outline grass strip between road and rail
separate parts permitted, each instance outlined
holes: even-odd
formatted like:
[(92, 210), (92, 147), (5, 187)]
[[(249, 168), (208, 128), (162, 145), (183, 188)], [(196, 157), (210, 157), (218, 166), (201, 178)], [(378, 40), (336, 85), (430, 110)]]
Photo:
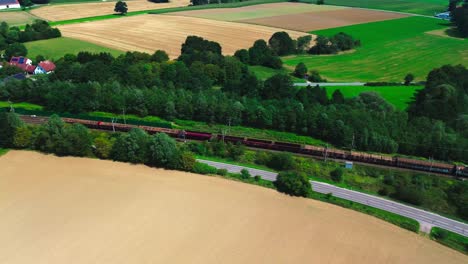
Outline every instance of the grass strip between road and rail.
[(5, 154), (9, 151), (8, 149), (0, 148), (0, 156), (1, 156)]
[(463, 236), (453, 232), (437, 227), (433, 227), (431, 230), (430, 235), (431, 239), (433, 239), (439, 243), (458, 251), (468, 255), (468, 237)]

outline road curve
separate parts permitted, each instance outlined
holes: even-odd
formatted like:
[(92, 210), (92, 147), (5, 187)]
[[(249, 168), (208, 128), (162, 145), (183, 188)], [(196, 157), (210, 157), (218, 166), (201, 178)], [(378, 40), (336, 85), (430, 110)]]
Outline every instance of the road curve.
[[(421, 226), (421, 231), (428, 233), (433, 226), (439, 227), (468, 237), (468, 224), (467, 224), (423, 210), (406, 205), (379, 197), (351, 190), (342, 188), (329, 184), (315, 181), (311, 181), (312, 189), (317, 192), (325, 194), (331, 193), (334, 196), (366, 205), (407, 217), (418, 221)], [(241, 166), (205, 160), (197, 159), (198, 162), (204, 163), (219, 169), (225, 169), (233, 173), (238, 173), (243, 169), (247, 169), (250, 173), (253, 176), (257, 175), (266, 180), (271, 181), (275, 181), (278, 173), (262, 170), (249, 168)]]

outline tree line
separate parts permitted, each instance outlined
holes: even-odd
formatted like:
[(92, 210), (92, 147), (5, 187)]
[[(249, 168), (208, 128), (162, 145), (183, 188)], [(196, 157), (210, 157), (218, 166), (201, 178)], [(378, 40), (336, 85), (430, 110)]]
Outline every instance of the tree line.
[(4, 21), (0, 23), (0, 50), (4, 50), (5, 59), (9, 60), (13, 56), (26, 56), (28, 52), (26, 47), (22, 43), (31, 41), (62, 37), (59, 29), (51, 27), (48, 22), (41, 20), (37, 20), (31, 24), (27, 24), (24, 30), (20, 30), (19, 27), (11, 27)]
[[(329, 99), (324, 88), (319, 87), (295, 88), (289, 75), (279, 74), (262, 81), (249, 71), (248, 66), (236, 57), (222, 55), (221, 46), (217, 43), (190, 35), (183, 45), (180, 57), (174, 61), (169, 61), (166, 52), (157, 51), (153, 54), (129, 52), (116, 58), (106, 53), (94, 54), (83, 52), (76, 55), (67, 55), (56, 62), (57, 68), (55, 73), (33, 80), (0, 84), (0, 99), (37, 103), (52, 111), (78, 113), (92, 111), (103, 111), (117, 113), (125, 112), (141, 116), (154, 115), (170, 120), (180, 119), (201, 121), (211, 123), (239, 125), (293, 132), (321, 139), (340, 147), (389, 153), (398, 153), (428, 157), (444, 160), (466, 161), (467, 137), (466, 102), (466, 68), (462, 66), (445, 66), (430, 73), (426, 88), (418, 93), (425, 94), (431, 90), (434, 95), (443, 90), (444, 84), (450, 84), (452, 93), (440, 93), (440, 100), (433, 96), (424, 96), (412, 103), (409, 113), (397, 110), (374, 92), (365, 92), (354, 98), (345, 99), (339, 89)], [(444, 118), (439, 114), (441, 106), (448, 110)]]

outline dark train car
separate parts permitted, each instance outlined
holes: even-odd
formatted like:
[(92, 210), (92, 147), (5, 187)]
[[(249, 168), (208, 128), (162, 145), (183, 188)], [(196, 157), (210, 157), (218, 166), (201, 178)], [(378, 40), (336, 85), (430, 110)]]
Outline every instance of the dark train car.
[(441, 163), (424, 161), (404, 158), (398, 157), (394, 157), (394, 160), (395, 166), (400, 167), (413, 169), (418, 170), (433, 172), (448, 174), (452, 174), (455, 173), (454, 170), (454, 165), (447, 164)]
[(468, 167), (466, 166), (458, 165), (460, 166), (456, 166), (455, 172), (455, 176), (459, 177), (468, 178)]
[(324, 154), (325, 148), (321, 147), (314, 146), (310, 145), (304, 145), (303, 147), (302, 145), (301, 153), (309, 155), (319, 156), (323, 156)]
[(273, 142), (268, 140), (265, 140), (246, 138), (243, 143), (247, 146), (250, 147), (261, 148), (268, 149), (272, 149), (272, 146)]
[(180, 130), (174, 129), (165, 128), (157, 127), (146, 126), (140, 125), (139, 128), (145, 130), (147, 133), (152, 134), (161, 133), (165, 133), (172, 137), (178, 137), (180, 133)]
[(290, 143), (280, 142), (274, 142), (272, 145), (272, 149), (276, 150), (285, 151), (296, 153), (297, 153), (301, 152), (302, 146), (299, 144)]
[(235, 144), (242, 143), (240, 144), (245, 144), (245, 142), (246, 138), (233, 136), (221, 135), (217, 135), (217, 139), (221, 141), (228, 142)]
[(186, 131), (185, 133), (185, 137), (186, 139), (201, 140), (206, 141), (204, 140), (209, 140), (212, 138), (212, 134), (210, 133), (199, 132), (191, 131)]

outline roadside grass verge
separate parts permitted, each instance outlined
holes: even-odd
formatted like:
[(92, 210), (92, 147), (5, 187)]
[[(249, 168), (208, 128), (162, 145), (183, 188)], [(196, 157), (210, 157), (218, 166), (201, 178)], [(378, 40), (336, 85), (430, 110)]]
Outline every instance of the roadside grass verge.
[[(22, 102), (20, 103), (12, 103), (13, 108), (15, 108), (27, 110), (43, 110), (43, 107), (39, 105), (30, 103)], [(0, 108), (10, 108), (10, 103), (5, 101), (0, 101)]]
[[(354, 7), (375, 9), (392, 11), (410, 13), (432, 16), (436, 13), (444, 12), (447, 9), (448, 1), (444, 0), (326, 0), (326, 5), (333, 5)], [(300, 0), (300, 2), (312, 3), (316, 3), (316, 0)]]
[(5, 154), (9, 151), (8, 149), (0, 148), (0, 156), (1, 156)]
[(346, 200), (341, 198), (335, 197), (329, 194), (323, 194), (315, 192), (310, 192), (312, 193), (308, 196), (313, 199), (334, 204), (342, 207), (350, 209), (373, 216), (413, 232), (418, 233), (420, 229), (419, 222), (415, 220), (389, 212), (376, 208), (354, 202)]
[[(413, 232), (418, 233), (420, 228), (419, 222), (415, 220), (376, 208), (343, 199), (341, 198), (335, 197), (330, 194), (323, 194), (313, 191), (311, 191), (308, 198), (325, 202), (329, 203), (370, 215), (395, 225)], [(228, 173), (227, 175), (223, 175), (217, 174), (223, 177), (261, 186), (277, 190), (273, 182), (271, 182), (261, 179), (256, 179), (252, 177), (248, 179), (241, 178), (241, 175), (237, 174)], [(210, 170), (215, 171), (214, 167), (207, 166), (213, 168)], [(212, 173), (206, 173), (209, 174), (214, 174)]]
[(34, 41), (25, 43), (25, 45), (28, 50), (28, 56), (34, 59), (37, 55), (41, 55), (48, 59), (56, 60), (62, 57), (67, 54), (77, 54), (78, 52), (85, 51), (93, 53), (107, 52), (113, 55), (113, 56), (117, 56), (125, 52), (101, 46), (91, 43), (84, 41), (71, 38), (62, 37), (58, 38), (44, 40)]
[(430, 237), (439, 243), (463, 253), (468, 255), (468, 237), (466, 237), (438, 227), (433, 227), (430, 233)]
[(355, 52), (342, 54), (317, 56), (311, 55), (301, 55), (284, 57), (283, 60), (286, 66), (294, 67), (301, 61), (310, 69), (318, 70), (322, 76), (331, 81), (373, 81), (386, 81), (401, 82), (408, 72), (414, 74), (417, 82), (423, 80), (432, 69), (448, 64), (459, 64), (468, 65), (467, 40), (443, 37), (425, 33), (430, 31), (449, 28), (449, 24), (441, 20), (424, 17), (408, 17), (399, 19), (335, 28), (310, 32), (314, 34), (330, 36), (342, 32), (349, 34), (361, 41), (362, 46), (357, 48)]
[[(249, 168), (267, 171), (272, 172), (276, 172), (276, 171), (272, 169), (265, 166), (255, 164), (251, 163), (245, 163), (238, 161), (232, 160), (227, 158), (223, 158), (210, 156), (205, 156), (197, 155), (196, 158), (199, 159), (217, 162), (229, 164), (234, 165), (241, 166)], [(254, 176), (256, 175), (251, 175)]]

